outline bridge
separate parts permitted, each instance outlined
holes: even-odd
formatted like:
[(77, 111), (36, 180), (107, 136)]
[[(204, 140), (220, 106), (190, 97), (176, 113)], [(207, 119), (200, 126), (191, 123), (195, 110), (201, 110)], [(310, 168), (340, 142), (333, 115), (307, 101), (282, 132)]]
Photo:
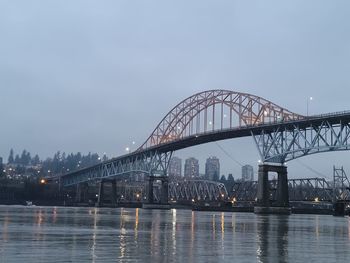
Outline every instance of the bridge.
[(148, 175), (149, 185), (148, 202), (153, 203), (153, 181), (160, 180), (164, 185), (163, 201), (168, 200), (168, 192), (167, 173), (169, 162), (174, 151), (193, 146), (221, 140), (244, 137), (252, 137), (256, 145), (261, 161), (259, 166), (257, 198), (259, 206), (258, 212), (270, 212), (272, 208), (269, 199), (270, 193), (268, 179), (268, 172), (274, 172), (278, 174), (276, 190), (277, 202), (276, 207), (289, 208), (287, 169), (286, 162), (308, 155), (325, 152), (349, 150), (350, 132), (350, 112), (340, 112), (320, 115), (306, 116), (294, 113), (263, 98), (254, 95), (225, 90), (211, 90), (198, 93), (180, 102), (164, 117), (144, 143), (134, 152), (114, 158), (96, 165), (69, 173), (62, 176), (63, 185), (67, 186), (79, 184), (94, 180), (105, 181), (132, 173), (142, 173)]

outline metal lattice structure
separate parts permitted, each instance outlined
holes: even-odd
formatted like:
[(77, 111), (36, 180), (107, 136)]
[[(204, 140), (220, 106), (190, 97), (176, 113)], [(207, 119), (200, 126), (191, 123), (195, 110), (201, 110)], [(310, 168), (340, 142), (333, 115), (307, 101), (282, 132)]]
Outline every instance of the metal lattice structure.
[(348, 178), (345, 172), (343, 167), (337, 169), (334, 165), (333, 170), (333, 195), (334, 201), (339, 200), (350, 200), (350, 183)]
[(298, 122), (287, 123), (282, 125), (273, 125), (267, 129), (263, 129), (258, 133), (252, 133), (259, 151), (262, 161), (265, 162), (282, 163), (304, 156), (317, 153), (332, 151), (349, 150), (350, 144), (350, 119), (349, 112), (342, 112), (328, 115), (313, 116)]
[[(288, 179), (288, 185), (289, 197), (290, 201), (315, 201), (313, 200), (326, 201), (331, 202), (333, 198), (333, 190), (331, 184), (323, 178), (306, 178), (304, 179)], [(237, 182), (233, 185), (231, 196), (231, 199), (235, 198), (235, 200), (240, 201), (255, 201), (257, 196), (257, 181)], [(277, 180), (270, 180), (269, 183), (270, 192), (271, 192), (270, 200), (276, 200)]]
[(144, 183), (142, 182), (118, 182), (117, 185), (117, 196), (116, 200), (120, 203), (125, 202), (138, 202), (142, 200), (144, 195), (145, 195), (144, 187)]
[(99, 165), (97, 165), (74, 172), (63, 177), (64, 185), (72, 185), (80, 182), (84, 182), (94, 180), (98, 180), (115, 177), (131, 173), (157, 174), (165, 176), (172, 154), (172, 152), (160, 153), (156, 151), (150, 151), (148, 152), (144, 152), (137, 154), (128, 155), (113, 159), (107, 161)]
[(209, 132), (221, 131), (228, 129), (254, 126), (279, 122), (303, 119), (303, 116), (293, 113), (269, 101), (254, 95), (224, 90), (211, 90), (196, 94), (184, 100), (174, 107), (163, 119), (157, 126), (145, 143), (138, 150), (144, 150), (152, 147)]
[(350, 137), (350, 112), (345, 112), (325, 115), (306, 117), (292, 112), (258, 96), (225, 90), (211, 90), (196, 94), (184, 100), (177, 105), (165, 116), (145, 142), (134, 152), (107, 161), (97, 165), (69, 173), (62, 176), (62, 183), (67, 186), (93, 180), (116, 177), (135, 172), (140, 172), (152, 176), (156, 175), (165, 176), (172, 153), (177, 150), (210, 142), (227, 139), (252, 136), (257, 146), (262, 162), (281, 163), (307, 155), (321, 152), (341, 150), (348, 150)]
[(209, 201), (207, 202), (216, 201), (224, 201), (228, 199), (228, 194), (226, 188), (224, 184), (212, 181), (202, 180), (181, 180), (177, 181), (174, 181), (169, 184), (169, 196), (170, 200), (179, 201), (191, 202), (198, 201)]

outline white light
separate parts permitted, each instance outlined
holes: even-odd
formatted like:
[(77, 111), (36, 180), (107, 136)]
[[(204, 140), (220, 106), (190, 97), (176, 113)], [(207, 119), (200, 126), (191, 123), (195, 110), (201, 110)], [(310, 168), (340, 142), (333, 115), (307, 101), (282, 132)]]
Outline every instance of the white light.
[(227, 116), (225, 113), (223, 117), (226, 118)]
[(258, 160), (259, 165), (261, 162), (261, 160)]
[(180, 130), (182, 128), (179, 126), (177, 126), (177, 129)]
[(209, 125), (212, 125), (212, 123), (213, 122), (209, 121)]
[(132, 141), (132, 144), (135, 145), (135, 141)]
[(131, 148), (127, 147), (124, 149), (128, 152), (131, 150), (129, 149)]
[(313, 97), (310, 97), (310, 101), (314, 100), (313, 99)]

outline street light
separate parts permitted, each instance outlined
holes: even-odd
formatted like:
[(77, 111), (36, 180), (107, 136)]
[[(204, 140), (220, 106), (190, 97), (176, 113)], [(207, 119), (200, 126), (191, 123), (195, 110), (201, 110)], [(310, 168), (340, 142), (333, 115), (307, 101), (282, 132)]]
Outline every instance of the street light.
[(307, 97), (307, 116), (309, 116), (309, 104), (313, 99), (313, 97), (309, 97), (308, 99)]

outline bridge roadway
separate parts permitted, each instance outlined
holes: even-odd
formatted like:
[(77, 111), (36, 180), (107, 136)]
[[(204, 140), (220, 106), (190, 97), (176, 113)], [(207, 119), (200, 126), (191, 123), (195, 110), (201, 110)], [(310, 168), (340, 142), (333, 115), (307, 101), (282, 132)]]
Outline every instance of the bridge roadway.
[[(350, 111), (344, 111), (335, 113), (305, 117), (305, 119), (282, 122), (278, 122), (238, 128), (228, 129), (217, 131), (212, 131), (195, 135), (185, 138), (175, 140), (145, 149), (139, 149), (131, 153), (114, 158), (96, 165), (77, 170), (66, 174), (62, 176), (64, 186), (85, 182), (94, 179), (103, 179), (104, 177), (102, 173), (103, 167), (110, 165), (116, 162), (132, 162), (142, 155), (147, 156), (151, 156), (155, 154), (171, 152), (193, 146), (215, 141), (259, 135), (263, 132), (265, 134), (273, 134), (276, 130), (289, 131), (294, 131), (296, 126), (303, 131), (310, 127), (319, 127), (325, 122), (326, 122), (332, 125), (350, 124)], [(93, 178), (87, 177), (82, 177), (83, 180), (71, 181), (67, 178), (73, 178), (78, 175), (87, 173), (92, 170), (101, 172), (100, 176), (95, 175)], [(106, 174), (106, 178), (116, 176)], [(344, 148), (348, 149), (347, 144)], [(147, 173), (150, 171), (141, 171)]]
[[(102, 180), (115, 178), (122, 175), (134, 172), (143, 173), (149, 176), (150, 187), (157, 175), (162, 178), (162, 182), (167, 186), (166, 178), (169, 162), (174, 151), (210, 142), (241, 137), (253, 137), (261, 159), (259, 168), (257, 201), (263, 209), (259, 212), (269, 212), (268, 201), (269, 196), (268, 181), (268, 172), (274, 172), (278, 173), (277, 186), (277, 200), (280, 207), (288, 207), (289, 203), (286, 162), (311, 154), (333, 151), (350, 150), (350, 112), (340, 112), (321, 115), (305, 116), (294, 113), (260, 97), (254, 95), (224, 90), (212, 90), (198, 93), (182, 101), (167, 114), (140, 148), (132, 153), (120, 156), (99, 164), (63, 175), (61, 182), (66, 186), (83, 183), (92, 180)], [(153, 196), (150, 192), (148, 196)], [(152, 187), (148, 188), (152, 191)]]

